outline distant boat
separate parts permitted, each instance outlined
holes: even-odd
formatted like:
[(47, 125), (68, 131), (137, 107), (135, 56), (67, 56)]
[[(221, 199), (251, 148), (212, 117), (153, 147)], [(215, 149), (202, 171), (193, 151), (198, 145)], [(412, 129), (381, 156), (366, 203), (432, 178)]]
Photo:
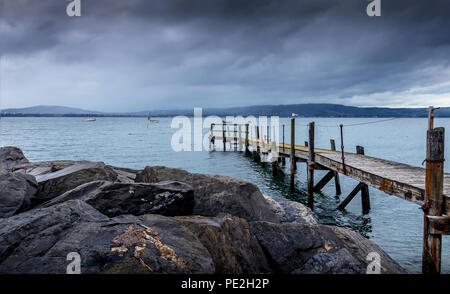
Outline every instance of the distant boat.
[(88, 122), (92, 122), (96, 121), (96, 118), (89, 118), (85, 120)]
[(149, 112), (148, 117), (147, 123), (159, 123), (159, 120), (151, 120), (151, 116)]

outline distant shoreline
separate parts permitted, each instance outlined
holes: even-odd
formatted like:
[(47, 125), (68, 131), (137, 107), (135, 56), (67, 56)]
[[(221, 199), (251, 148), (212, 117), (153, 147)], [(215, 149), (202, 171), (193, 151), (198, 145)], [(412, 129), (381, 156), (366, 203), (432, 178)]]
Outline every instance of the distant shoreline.
[[(290, 105), (257, 105), (241, 107), (215, 108), (202, 108), (202, 116), (241, 116), (245, 117), (250, 116), (269, 116), (290, 117), (294, 112), (299, 117), (312, 117), (361, 118), (365, 117), (370, 118), (403, 118), (428, 117), (428, 108), (400, 108), (378, 107), (362, 107), (348, 106), (337, 104), (292, 104)], [(54, 106), (42, 105), (24, 108), (13, 108), (0, 110), (0, 117), (148, 117), (150, 113), (152, 117), (167, 117), (182, 116), (193, 117), (195, 108), (189, 109), (150, 110), (135, 112), (102, 112), (62, 106)], [(450, 117), (450, 107), (444, 107), (436, 111), (435, 117)]]
[[(109, 114), (101, 115), (97, 114), (93, 115), (83, 114), (0, 114), (0, 117), (21, 117), (25, 118), (28, 117), (57, 118), (55, 117), (62, 118), (85, 118), (89, 117), (102, 118), (147, 118), (147, 115), (115, 115)], [(425, 115), (407, 116), (343, 116), (319, 116), (315, 115), (309, 116), (296, 116), (299, 118), (427, 118), (426, 113)], [(245, 116), (243, 117), (252, 116), (272, 116), (269, 114), (251, 114), (245, 115), (237, 114), (239, 115), (225, 114), (206, 114), (206, 116), (215, 115), (220, 117), (225, 116)], [(194, 114), (178, 114), (176, 115), (152, 115), (152, 118), (170, 118), (178, 116), (194, 117)], [(435, 115), (435, 117), (442, 118), (450, 118), (450, 115)], [(284, 118), (289, 118), (290, 116), (278, 116)], [(277, 116), (277, 114), (273, 114), (273, 116)]]

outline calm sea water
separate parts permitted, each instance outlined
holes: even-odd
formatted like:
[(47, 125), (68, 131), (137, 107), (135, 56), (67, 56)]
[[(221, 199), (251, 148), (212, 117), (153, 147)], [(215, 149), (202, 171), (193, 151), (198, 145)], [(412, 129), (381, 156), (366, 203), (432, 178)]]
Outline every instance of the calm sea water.
[[(170, 144), (172, 136), (176, 130), (170, 128), (171, 118), (161, 118), (160, 123), (147, 126), (144, 118), (97, 118), (97, 122), (87, 122), (82, 118), (1, 118), (0, 123), (0, 146), (16, 146), (22, 149), (29, 160), (40, 161), (61, 159), (101, 161), (113, 165), (141, 169), (148, 165), (161, 165), (186, 169), (191, 172), (218, 174), (241, 178), (256, 184), (263, 193), (277, 197), (282, 197), (306, 203), (306, 168), (304, 164), (299, 164), (296, 178), (298, 190), (290, 194), (288, 179), (272, 179), (270, 167), (263, 168), (238, 152), (174, 152)], [(421, 259), (423, 215), (418, 206), (374, 189), (370, 188), (372, 209), (370, 213), (365, 215), (361, 213), (360, 197), (356, 197), (343, 212), (335, 210), (340, 200), (335, 195), (334, 186), (331, 182), (319, 193), (315, 196), (316, 203), (315, 210), (323, 224), (331, 224), (349, 228), (362, 234), (375, 242), (411, 273), (421, 272)], [(365, 146), (365, 154), (413, 165), (420, 166), (425, 157), (426, 119), (399, 119), (391, 121), (350, 127), (344, 127), (345, 151), (354, 151), (356, 145)], [(329, 148), (329, 138), (334, 138), (339, 147), (339, 123), (346, 125), (377, 120), (372, 118), (296, 118), (296, 144), (302, 144), (307, 138), (307, 124), (311, 121), (316, 121), (316, 147)], [(443, 272), (450, 273), (450, 238), (444, 235), (442, 266)], [(341, 176), (343, 198), (353, 189), (357, 182), (351, 179)], [(437, 118), (434, 124), (450, 130), (450, 119)], [(289, 119), (280, 119), (286, 126), (286, 139), (289, 133)], [(450, 154), (450, 142), (446, 140), (446, 154)], [(326, 171), (317, 171), (316, 182)], [(449, 164), (445, 168), (446, 172), (450, 172)]]

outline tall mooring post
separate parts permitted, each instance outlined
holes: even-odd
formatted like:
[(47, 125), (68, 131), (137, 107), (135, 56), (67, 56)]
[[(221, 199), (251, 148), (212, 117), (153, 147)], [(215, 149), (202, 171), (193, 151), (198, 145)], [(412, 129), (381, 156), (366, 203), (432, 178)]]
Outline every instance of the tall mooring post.
[[(335, 183), (336, 195), (341, 195), (341, 188), (340, 183), (339, 174), (338, 172), (334, 172), (334, 179)], [(335, 139), (330, 139), (331, 150), (334, 151), (336, 151)]]
[(434, 113), (434, 108), (430, 107), (429, 122), (429, 128), (427, 132), (426, 165), (425, 188), (425, 202), (423, 206), (424, 216), (423, 254), (422, 255), (422, 273), (427, 274), (439, 274), (441, 271), (441, 252), (442, 234), (446, 232), (440, 232), (440, 229), (448, 225), (448, 218), (442, 217), (444, 200), (443, 195), (444, 171), (444, 137), (445, 133), (444, 128), (434, 128), (433, 121)]
[(223, 143), (223, 151), (226, 151), (226, 138), (225, 125), (225, 121), (223, 121), (222, 124), (222, 131), (223, 141), (222, 139)]
[(246, 124), (245, 127), (245, 154), (248, 155), (249, 151), (249, 124)]
[(294, 191), (294, 185), (295, 165), (295, 160), (296, 162), (295, 155), (295, 117), (291, 118), (291, 133), (290, 152), (290, 190), (293, 191)]
[(315, 159), (314, 146), (314, 135), (315, 123), (310, 121), (309, 126), (309, 130), (308, 151), (307, 171), (308, 193), (308, 205), (312, 210), (314, 206), (314, 164)]

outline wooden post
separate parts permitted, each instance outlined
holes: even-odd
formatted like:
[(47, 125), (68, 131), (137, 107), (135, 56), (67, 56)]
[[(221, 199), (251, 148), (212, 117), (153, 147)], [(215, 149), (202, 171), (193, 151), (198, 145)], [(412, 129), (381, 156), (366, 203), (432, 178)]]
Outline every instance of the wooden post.
[(295, 117), (291, 118), (291, 135), (290, 154), (290, 190), (293, 191), (294, 191), (294, 185), (295, 165), (295, 121)]
[(308, 205), (312, 210), (314, 207), (314, 163), (315, 159), (314, 148), (314, 130), (315, 124), (314, 122), (310, 122), (309, 126), (308, 157), (308, 163), (307, 161), (308, 169), (307, 177), (308, 185)]
[(209, 146), (211, 151), (215, 149), (215, 142), (214, 129), (214, 125), (216, 124), (212, 123), (210, 129), (210, 134), (211, 132), (210, 138), (210, 142)]
[(345, 157), (344, 154), (344, 148), (343, 131), (343, 124), (340, 124), (340, 130), (341, 146), (341, 154), (343, 169), (343, 174), (346, 175)]
[[(361, 193), (362, 209), (363, 213), (368, 213), (370, 210), (370, 202), (369, 189), (367, 184), (363, 184), (361, 188)], [(362, 155), (364, 155), (365, 154), (364, 149), (364, 147), (360, 146), (356, 146), (356, 153)]]
[(261, 161), (260, 160), (259, 149), (259, 127), (257, 126), (255, 126), (255, 133), (256, 137), (252, 145), (253, 145), (252, 152), (253, 156), (253, 160), (257, 162)]
[[(338, 172), (334, 172), (334, 179), (335, 183), (336, 195), (341, 195), (341, 188), (340, 183), (339, 174)], [(330, 141), (332, 151), (336, 151), (335, 141), (336, 140), (332, 139)]]
[(246, 124), (245, 127), (245, 153), (248, 154), (249, 152), (249, 124)]
[(223, 121), (222, 123), (223, 129), (222, 127), (223, 143), (223, 151), (226, 151), (226, 140), (225, 125), (225, 121)]
[(305, 147), (308, 147), (309, 143), (308, 145), (308, 141), (305, 141), (304, 143)]
[[(438, 234), (431, 234), (430, 229), (428, 216), (442, 216), (443, 208), (444, 158), (444, 128), (435, 128), (427, 131), (426, 166), (425, 191), (425, 202), (423, 207), (424, 215), (424, 228), (423, 245), (422, 268), (422, 273), (427, 274), (439, 274), (441, 270), (441, 249), (442, 235)], [(433, 127), (432, 121), (428, 126)], [(430, 117), (434, 116), (430, 113)]]
[[(283, 134), (283, 154), (285, 154), (285, 124), (281, 125), (283, 126), (282, 130)], [(282, 164), (284, 167), (286, 163), (285, 156), (282, 156), (281, 158)]]
[(256, 130), (257, 142), (256, 146), (257, 144), (257, 151), (259, 155), (260, 149), (259, 143), (260, 135), (260, 129), (257, 125)]
[[(233, 150), (235, 151), (240, 147), (236, 146), (238, 145), (237, 142), (237, 124), (234, 124), (233, 133), (233, 145), (234, 143)], [(239, 143), (240, 145), (240, 142)]]

